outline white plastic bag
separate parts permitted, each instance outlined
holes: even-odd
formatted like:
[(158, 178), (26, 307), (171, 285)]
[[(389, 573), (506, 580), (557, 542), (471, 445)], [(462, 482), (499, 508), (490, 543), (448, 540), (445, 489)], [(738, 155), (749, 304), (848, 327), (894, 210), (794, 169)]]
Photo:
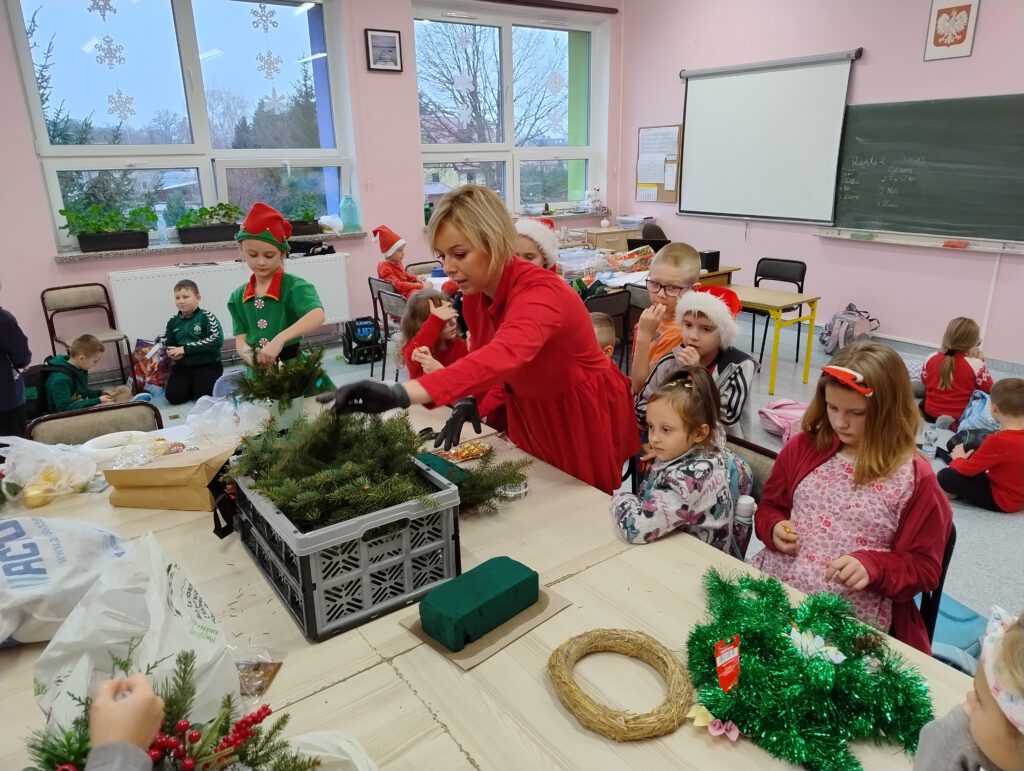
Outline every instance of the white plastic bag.
[(3, 491), (8, 500), (17, 500), (22, 497), (22, 491), (11, 487), (24, 488), (31, 485), (37, 488), (40, 494), (57, 495), (84, 491), (96, 472), (96, 464), (94, 460), (72, 447), (64, 445), (48, 445), (18, 437), (0, 437), (0, 444), (9, 445), (2, 450), (6, 460), (3, 466)]
[(58, 519), (26, 518), (0, 519), (0, 647), (49, 640), (101, 572), (124, 554), (124, 546), (114, 533), (91, 524)]
[(318, 771), (377, 771), (377, 766), (355, 739), (341, 732), (335, 731), (320, 731), (306, 733), (289, 739), (288, 743), (291, 749), (305, 756), (318, 757), (322, 760)]
[(206, 438), (216, 442), (238, 442), (244, 435), (258, 433), (270, 417), (269, 409), (263, 404), (241, 401), (231, 398), (217, 398), (205, 396), (199, 399), (186, 418), (186, 423), (196, 436)]
[(82, 709), (75, 699), (90, 696), (99, 683), (115, 675), (111, 655), (129, 657), (136, 671), (148, 670), (152, 682), (162, 682), (173, 674), (175, 655), (189, 649), (196, 653), (195, 676), (197, 691), (191, 718), (198, 723), (214, 719), (225, 694), (239, 698), (238, 674), (223, 634), (211, 611), (178, 565), (167, 558), (152, 533), (129, 544), (125, 555), (104, 570), (54, 635), (36, 663), (34, 674), (39, 705), (48, 716), (48, 726), (69, 725)]

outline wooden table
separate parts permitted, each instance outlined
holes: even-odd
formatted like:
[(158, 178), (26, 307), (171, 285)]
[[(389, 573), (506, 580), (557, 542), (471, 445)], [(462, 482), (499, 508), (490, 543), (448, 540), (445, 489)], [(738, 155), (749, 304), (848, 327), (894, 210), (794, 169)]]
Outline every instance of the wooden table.
[[(381, 767), (410, 769), (628, 767), (763, 769), (786, 767), (747, 741), (733, 745), (687, 725), (662, 739), (617, 745), (585, 730), (558, 704), (546, 675), (546, 661), (552, 649), (571, 636), (592, 628), (616, 626), (644, 630), (682, 655), (687, 633), (706, 611), (700, 580), (708, 565), (747, 571), (744, 565), (686, 535), (674, 535), (650, 545), (632, 547), (619, 539), (608, 510), (609, 497), (542, 462), (534, 461), (528, 497), (502, 506), (498, 512), (461, 518), (462, 556), (466, 568), (505, 553), (539, 570), (543, 582), (571, 600), (573, 605), (467, 673), (424, 646), (398, 623), (417, 612), (414, 605), (316, 645), (309, 644), (234, 535), (220, 542), (213, 536), (207, 513), (110, 508), (105, 493), (70, 496), (32, 514), (94, 521), (130, 538), (152, 531), (168, 554), (181, 564), (220, 621), (229, 644), (266, 647), (285, 662), (266, 698), (278, 710), (286, 710), (294, 717), (288, 733), (335, 728), (354, 736)], [(43, 723), (32, 696), (32, 666), (44, 643), (0, 651), (0, 721), (8, 738), (0, 749), (0, 768), (20, 768), (27, 764), (22, 738)], [(602, 653), (582, 661), (576, 669), (577, 677), (595, 697), (633, 711), (647, 711), (664, 698), (659, 678), (642, 665)], [(929, 678), (938, 714), (962, 700), (969, 678), (897, 642), (892, 643)], [(890, 748), (862, 747), (857, 750), (867, 768), (910, 769), (910, 759)], [(519, 456), (519, 452), (494, 435), (487, 438), (501, 458)]]
[[(770, 361), (769, 395), (774, 394), (777, 369), (777, 360), (781, 328), (804, 322), (808, 324), (803, 382), (808, 383), (810, 369), (818, 296), (787, 291), (740, 285), (730, 285), (737, 294), (744, 309), (765, 311), (774, 321), (773, 343)], [(784, 319), (782, 313), (800, 308), (805, 304), (810, 308), (808, 314)]]

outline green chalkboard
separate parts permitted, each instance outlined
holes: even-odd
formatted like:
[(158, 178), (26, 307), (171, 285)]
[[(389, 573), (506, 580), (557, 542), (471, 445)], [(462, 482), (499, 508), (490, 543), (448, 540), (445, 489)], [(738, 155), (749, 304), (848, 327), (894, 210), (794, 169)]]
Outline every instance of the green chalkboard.
[(1024, 95), (1003, 96), (848, 106), (842, 140), (836, 202), (836, 225), (849, 228), (946, 235), (953, 237), (1024, 241)]

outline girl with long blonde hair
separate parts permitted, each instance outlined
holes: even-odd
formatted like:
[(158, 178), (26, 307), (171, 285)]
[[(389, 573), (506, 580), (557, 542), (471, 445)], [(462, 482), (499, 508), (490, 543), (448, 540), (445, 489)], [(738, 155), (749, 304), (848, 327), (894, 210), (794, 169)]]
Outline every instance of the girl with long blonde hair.
[(931, 355), (926, 361), (922, 369), (921, 378), (926, 393), (920, 405), (921, 412), (930, 423), (943, 416), (948, 416), (954, 431), (975, 390), (989, 392), (993, 384), (993, 379), (986, 366), (981, 344), (980, 328), (976, 322), (967, 317), (956, 317), (949, 322), (942, 339), (941, 350)]

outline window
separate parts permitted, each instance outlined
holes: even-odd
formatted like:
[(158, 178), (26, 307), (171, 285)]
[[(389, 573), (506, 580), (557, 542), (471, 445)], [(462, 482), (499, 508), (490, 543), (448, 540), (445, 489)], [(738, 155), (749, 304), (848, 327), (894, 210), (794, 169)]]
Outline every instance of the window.
[[(351, 174), (351, 163), (339, 149), (338, 105), (331, 103), (331, 81), (341, 76), (330, 55), (340, 50), (340, 21), (336, 4), (316, 2), (255, 2), (248, 0), (95, 0), (70, 6), (63, 0), (24, 0), (9, 4), (13, 28), (26, 31), (16, 39), (56, 224), (64, 224), (58, 210), (100, 204), (114, 209), (151, 204), (169, 229), (185, 209), (227, 201), (246, 208), (256, 200), (266, 200), (288, 214), (288, 208), (315, 198), (321, 213), (336, 211)], [(72, 246), (75, 241), (59, 229), (61, 246)]]
[[(524, 205), (544, 203), (562, 211), (581, 207), (587, 188), (604, 184), (604, 152), (600, 144), (606, 140), (606, 116), (596, 117), (590, 105), (607, 90), (607, 27), (581, 14), (571, 20), (528, 19), (522, 14), (453, 13), (423, 5), (414, 24), (421, 136), (424, 165), (424, 195), (438, 196), (441, 184), (450, 188), (472, 181), (498, 191), (514, 211), (522, 211)], [(565, 28), (544, 27), (562, 23)]]

